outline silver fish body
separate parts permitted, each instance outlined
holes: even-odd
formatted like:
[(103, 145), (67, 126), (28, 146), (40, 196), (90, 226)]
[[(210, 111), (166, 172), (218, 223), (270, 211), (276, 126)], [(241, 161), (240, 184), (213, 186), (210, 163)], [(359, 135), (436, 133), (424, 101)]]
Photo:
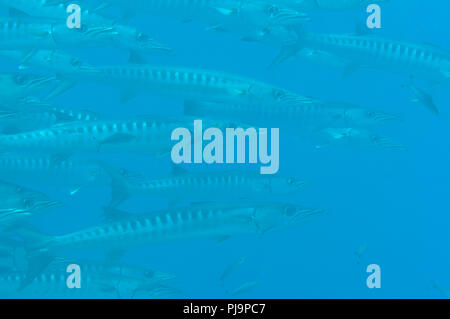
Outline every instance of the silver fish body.
[(138, 65), (130, 65), (126, 66), (106, 66), (96, 68), (96, 72), (80, 72), (79, 76), (87, 79), (94, 80), (119, 87), (125, 91), (129, 91), (135, 94), (143, 92), (188, 100), (225, 101), (242, 101), (248, 103), (272, 103), (276, 101), (284, 91), (271, 85), (236, 75), (223, 72), (207, 70), (164, 66)]
[(40, 92), (43, 90), (51, 89), (60, 84), (60, 82), (58, 78), (54, 76), (33, 74), (11, 73), (0, 73), (0, 106), (11, 108), (21, 100)]
[(72, 157), (56, 162), (54, 158), (50, 155), (43, 155), (3, 154), (0, 157), (0, 178), (11, 181), (19, 181), (23, 183), (51, 185), (53, 186), (66, 187), (73, 189), (77, 187), (92, 186), (105, 186), (109, 185), (110, 180), (108, 176), (97, 161), (87, 159)]
[(116, 206), (128, 197), (133, 195), (142, 194), (166, 198), (172, 201), (181, 201), (185, 200), (194, 201), (224, 200), (241, 199), (262, 199), (271, 196), (294, 194), (304, 186), (305, 182), (296, 178), (291, 177), (273, 176), (268, 177), (258, 174), (231, 171), (203, 174), (183, 172), (178, 174), (171, 174), (167, 178), (150, 179), (135, 175), (125, 170), (110, 169), (106, 169), (112, 177), (112, 201), (111, 205)]
[(315, 215), (320, 214), (320, 210), (288, 204), (278, 203), (259, 203), (229, 204), (218, 203), (214, 204), (196, 205), (168, 210), (157, 213), (127, 216), (114, 222), (60, 236), (49, 237), (34, 246), (34, 253), (38, 255), (42, 253), (55, 253), (75, 249), (103, 249), (107, 247), (111, 249), (125, 249), (136, 246), (148, 245), (160, 242), (176, 241), (201, 238), (221, 238), (230, 236), (259, 233), (263, 233), (270, 230), (283, 228)]
[(359, 66), (375, 68), (410, 75), (416, 75), (424, 77), (433, 81), (444, 81), (450, 79), (450, 53), (432, 45), (411, 43), (391, 40), (377, 37), (327, 34), (306, 33), (301, 41), (303, 46), (310, 47), (325, 51), (350, 61), (357, 67)]
[(65, 153), (89, 152), (93, 153), (104, 152), (139, 152), (144, 154), (157, 155), (161, 155), (169, 152), (171, 148), (171, 134), (174, 129), (180, 127), (185, 127), (193, 124), (180, 120), (158, 119), (147, 117), (141, 117), (132, 120), (104, 121), (64, 123), (45, 129), (8, 135), (0, 135), (0, 148), (4, 148), (10, 150), (51, 152), (60, 154)]
[(356, 126), (357, 127), (376, 126), (398, 121), (397, 117), (385, 113), (343, 103), (326, 101), (294, 95), (290, 97), (287, 94), (284, 98), (280, 98), (279, 102), (271, 105), (267, 104), (221, 103), (189, 101), (185, 102), (184, 110), (185, 115), (209, 117), (225, 119), (231, 119), (238, 115), (243, 122), (261, 127), (272, 126), (287, 128), (294, 130), (299, 130), (322, 127)]

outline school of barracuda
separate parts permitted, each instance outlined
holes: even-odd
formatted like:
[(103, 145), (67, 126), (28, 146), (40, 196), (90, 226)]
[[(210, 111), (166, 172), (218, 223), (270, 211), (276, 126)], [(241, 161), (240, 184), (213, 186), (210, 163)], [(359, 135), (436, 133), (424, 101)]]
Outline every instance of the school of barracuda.
[[(184, 296), (173, 274), (119, 263), (127, 249), (195, 239), (223, 240), (244, 235), (258, 236), (270, 231), (281, 230), (323, 213), (321, 208), (277, 201), (280, 195), (297, 196), (308, 183), (298, 176), (269, 176), (238, 170), (192, 172), (176, 167), (167, 176), (153, 177), (139, 171), (139, 167), (125, 168), (98, 158), (98, 154), (134, 153), (164, 161), (171, 150), (170, 134), (177, 126), (192, 128), (192, 118), (202, 119), (207, 125), (226, 128), (231, 122), (260, 127), (278, 127), (299, 139), (310, 141), (318, 148), (327, 146), (358, 148), (364, 151), (399, 151), (404, 147), (394, 139), (377, 132), (379, 128), (401, 122), (395, 109), (385, 111), (340, 100), (339, 96), (332, 100), (311, 96), (301, 88), (290, 90), (241, 75), (189, 65), (152, 65), (152, 55), (176, 55), (155, 30), (141, 30), (130, 22), (136, 13), (168, 19), (197, 22), (203, 26), (198, 32), (217, 32), (236, 34), (242, 41), (276, 49), (280, 54), (264, 66), (274, 68), (288, 59), (306, 59), (351, 73), (361, 69), (379, 69), (402, 74), (412, 80), (408, 86), (420, 102), (433, 113), (439, 114), (439, 109), (425, 90), (413, 83), (413, 77), (438, 82), (450, 81), (450, 53), (433, 46), (405, 42), (361, 34), (323, 34), (309, 31), (310, 13), (321, 12), (332, 14), (367, 6), (371, 1), (351, 0), (94, 0), (71, 1), (81, 5), (82, 29), (69, 29), (66, 24), (68, 2), (63, 0), (0, 0), (8, 16), (0, 18), (0, 56), (17, 65), (17, 72), (0, 72), (0, 297), (75, 298), (159, 298)], [(112, 87), (120, 93), (120, 109), (139, 96), (156, 95), (178, 100), (183, 111), (176, 116), (151, 114), (117, 117), (97, 112), (92, 102), (75, 109), (52, 103), (52, 99), (62, 94), (68, 95), (80, 83), (94, 83)], [(56, 235), (44, 234), (31, 224), (42, 215), (64, 209), (64, 198), (54, 198), (39, 191), (40, 185), (53, 185), (71, 198), (94, 189), (108, 189), (112, 198), (96, 211), (105, 222), (71, 232)], [(95, 65), (69, 52), (74, 48), (117, 50), (129, 53), (129, 62), (115, 65)], [(168, 200), (167, 209), (153, 209), (151, 204), (140, 214), (124, 212), (119, 206), (135, 196)], [(67, 264), (79, 264), (83, 272), (83, 289), (67, 289)], [(71, 252), (94, 250), (104, 255), (100, 261), (72, 257)], [(254, 281), (228, 291), (231, 296), (256, 288), (261, 281)], [(245, 259), (240, 259), (228, 266), (216, 284), (220, 285)], [(124, 16), (114, 16), (110, 8), (118, 8)]]

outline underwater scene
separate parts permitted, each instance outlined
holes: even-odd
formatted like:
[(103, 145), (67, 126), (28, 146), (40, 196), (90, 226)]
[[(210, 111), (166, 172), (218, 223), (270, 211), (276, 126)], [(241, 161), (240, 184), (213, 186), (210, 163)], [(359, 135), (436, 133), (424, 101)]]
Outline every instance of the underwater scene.
[(450, 169), (450, 36), (450, 1), (439, 0), (155, 0), (0, 0), (0, 299), (33, 298), (66, 299), (78, 298), (109, 299), (263, 298), (270, 299), (363, 298), (450, 298)]

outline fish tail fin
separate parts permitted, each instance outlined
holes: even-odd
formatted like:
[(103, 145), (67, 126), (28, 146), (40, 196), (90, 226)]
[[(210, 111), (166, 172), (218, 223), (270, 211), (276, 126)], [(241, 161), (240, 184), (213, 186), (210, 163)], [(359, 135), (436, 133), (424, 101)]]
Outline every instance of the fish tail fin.
[(112, 166), (110, 164), (100, 163), (100, 165), (109, 177), (110, 178), (111, 194), (111, 200), (108, 206), (113, 208), (119, 206), (123, 202), (127, 200), (131, 195), (129, 187), (130, 178), (132, 177), (131, 173), (124, 169)]
[(293, 39), (285, 43), (281, 48), (278, 54), (272, 62), (267, 68), (270, 69), (275, 67), (281, 64), (290, 58), (295, 56), (298, 52), (304, 48), (304, 39), (306, 33), (302, 25), (298, 25), (290, 29), (293, 35)]
[(296, 42), (298, 43), (293, 43), (285, 44), (281, 49), (278, 54), (271, 63), (268, 67), (268, 69), (272, 69), (276, 67), (284, 62), (290, 58), (295, 56), (303, 47), (300, 42)]
[(29, 228), (20, 228), (14, 231), (15, 235), (23, 241), (25, 252), (25, 256), (28, 265), (25, 278), (21, 283), (18, 289), (20, 291), (29, 285), (52, 261), (55, 257), (48, 251), (48, 244), (52, 241), (53, 237)]

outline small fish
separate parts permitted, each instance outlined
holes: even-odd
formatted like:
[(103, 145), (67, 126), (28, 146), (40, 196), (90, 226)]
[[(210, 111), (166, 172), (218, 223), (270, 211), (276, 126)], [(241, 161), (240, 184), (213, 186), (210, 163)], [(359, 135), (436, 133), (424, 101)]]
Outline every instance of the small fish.
[(354, 252), (358, 259), (358, 263), (360, 262), (362, 258), (365, 253), (367, 248), (366, 244), (361, 244), (363, 245), (360, 245), (358, 249)]
[(351, 128), (347, 127), (342, 127), (340, 128), (329, 128), (321, 129), (312, 133), (312, 137), (321, 139), (324, 143), (324, 145), (317, 145), (316, 148), (321, 148), (325, 145), (334, 145), (332, 144), (345, 145), (362, 149), (371, 150), (403, 151), (405, 147), (388, 137), (383, 136), (364, 129)]
[(251, 282), (247, 282), (236, 288), (228, 292), (229, 295), (232, 296), (240, 295), (241, 294), (246, 293), (252, 290), (256, 287), (262, 283), (259, 281), (249, 281)]
[(246, 257), (242, 257), (240, 258), (229, 265), (225, 268), (223, 272), (219, 278), (220, 281), (222, 282), (228, 277), (241, 265), (246, 261)]
[(419, 102), (424, 105), (427, 109), (433, 112), (434, 114), (439, 115), (439, 111), (434, 102), (433, 97), (422, 89), (414, 85), (413, 81), (411, 79), (411, 82), (405, 87), (407, 87), (412, 91), (416, 98), (417, 99), (412, 101), (415, 102)]

